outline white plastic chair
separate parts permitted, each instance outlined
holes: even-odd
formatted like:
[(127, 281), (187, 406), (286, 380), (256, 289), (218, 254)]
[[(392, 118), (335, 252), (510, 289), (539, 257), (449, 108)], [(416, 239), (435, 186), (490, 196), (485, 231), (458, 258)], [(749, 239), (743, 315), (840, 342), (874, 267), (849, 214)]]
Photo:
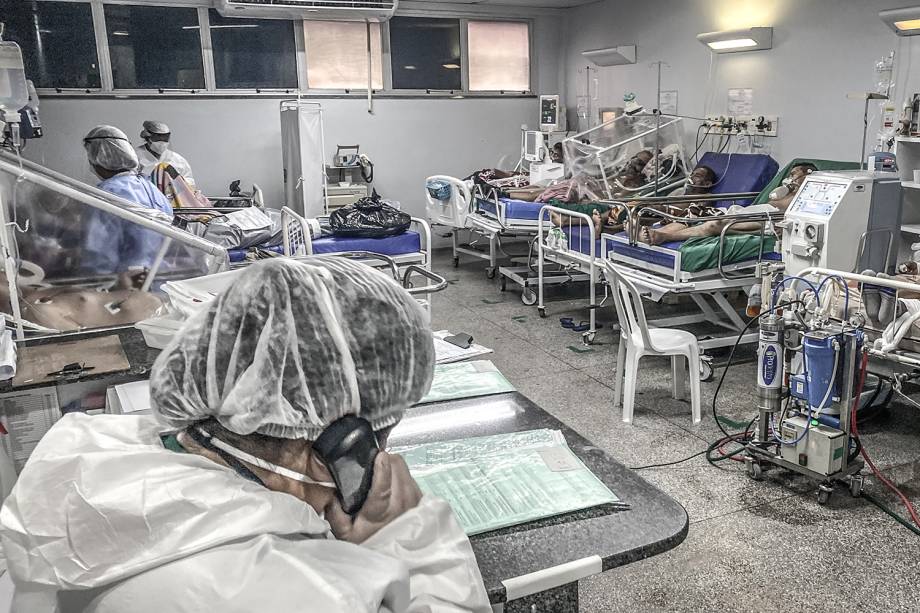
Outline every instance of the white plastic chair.
[[(454, 177), (443, 175), (436, 175), (427, 178), (425, 191), (427, 203), (426, 210), (429, 223), (456, 228), (466, 228), (466, 219), (469, 214), (472, 198), (472, 194), (468, 185), (463, 181)], [(433, 198), (427, 190), (427, 184), (433, 181), (443, 181), (449, 185), (451, 189), (450, 199), (443, 201)]]
[(621, 330), (616, 369), (614, 409), (620, 404), (622, 392), (623, 422), (632, 423), (639, 361), (643, 356), (671, 356), (672, 370), (672, 394), (675, 399), (685, 398), (688, 374), (689, 380), (692, 419), (694, 424), (701, 422), (701, 396), (699, 372), (700, 357), (697, 339), (692, 333), (678, 329), (656, 328), (650, 329), (645, 316), (642, 298), (634, 284), (614, 269), (610, 264), (605, 264), (606, 273), (611, 286)]

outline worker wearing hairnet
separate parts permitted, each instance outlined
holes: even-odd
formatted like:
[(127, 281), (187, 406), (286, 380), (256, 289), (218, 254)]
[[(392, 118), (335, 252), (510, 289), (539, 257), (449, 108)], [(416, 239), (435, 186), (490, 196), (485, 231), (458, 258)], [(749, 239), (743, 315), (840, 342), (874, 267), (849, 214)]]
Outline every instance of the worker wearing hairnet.
[[(434, 349), (425, 311), (393, 280), (365, 265), (327, 255), (304, 262), (277, 259), (252, 265), (221, 295), (190, 320), (158, 357), (151, 374), (151, 399), (155, 417), (70, 414), (57, 423), (39, 443), (0, 514), (0, 536), (14, 583), (16, 611), (120, 613), (227, 611), (242, 612), (489, 612), (489, 604), (471, 547), (446, 502), (420, 493), (400, 456), (378, 453), (368, 499), (353, 517), (342, 510), (330, 474), (310, 445), (330, 423), (352, 413), (370, 422), (383, 449), (388, 432), (426, 391), (433, 375)], [(179, 429), (177, 435), (164, 435), (164, 425)]]
[[(139, 286), (144, 278), (143, 270), (151, 265), (164, 239), (155, 232), (141, 228), (111, 214), (89, 208), (84, 218), (83, 255), (80, 266), (82, 272), (92, 274), (118, 274), (120, 286), (126, 288)], [(138, 174), (138, 158), (126, 135), (120, 130), (112, 126), (101, 125), (92, 129), (83, 140), (89, 163), (93, 171), (101, 180), (99, 188), (149, 210), (161, 213), (161, 219), (169, 224), (172, 216), (172, 208), (164, 195), (148, 180)]]
[(143, 128), (139, 136), (145, 141), (136, 149), (141, 168), (140, 173), (149, 178), (158, 165), (164, 163), (171, 165), (186, 181), (193, 190), (196, 186), (190, 165), (184, 157), (169, 148), (169, 143), (171, 135), (170, 129), (164, 122), (148, 120), (143, 122)]

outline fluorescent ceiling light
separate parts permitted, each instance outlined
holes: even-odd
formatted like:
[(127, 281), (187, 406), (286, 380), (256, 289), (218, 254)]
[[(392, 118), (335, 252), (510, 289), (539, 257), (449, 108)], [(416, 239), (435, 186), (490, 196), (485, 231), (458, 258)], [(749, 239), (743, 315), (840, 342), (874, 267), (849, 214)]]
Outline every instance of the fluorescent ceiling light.
[(772, 49), (773, 27), (754, 27), (745, 29), (715, 32), (699, 34), (697, 38), (700, 42), (706, 45), (713, 51), (719, 53), (728, 53)]
[(416, 66), (412, 65), (405, 65), (403, 68), (406, 70), (416, 70), (417, 68)]
[(910, 36), (920, 34), (920, 6), (916, 7), (907, 7), (881, 11), (878, 16), (894, 31), (900, 36)]
[(442, 67), (446, 69), (456, 70), (460, 69), (460, 65), (452, 63), (447, 63), (449, 64), (442, 64)]
[(740, 39), (736, 39), (721, 41), (715, 41), (707, 43), (709, 47), (715, 50), (724, 50), (757, 46), (757, 42), (755, 40), (748, 38), (744, 38)]
[(129, 32), (123, 31), (113, 31), (112, 34), (114, 36), (130, 36)]

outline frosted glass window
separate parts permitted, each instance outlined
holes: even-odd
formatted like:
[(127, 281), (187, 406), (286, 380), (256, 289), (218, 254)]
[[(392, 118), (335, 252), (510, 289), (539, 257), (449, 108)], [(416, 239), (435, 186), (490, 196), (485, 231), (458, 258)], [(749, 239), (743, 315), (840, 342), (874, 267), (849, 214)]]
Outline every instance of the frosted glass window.
[[(308, 87), (312, 89), (367, 89), (367, 37), (366, 24), (354, 22), (304, 21)], [(382, 52), (380, 25), (374, 22), (371, 26), (371, 46), (373, 89), (383, 89)]]
[(498, 22), (470, 21), (468, 25), (469, 87), (471, 91), (530, 91), (530, 53), (529, 24), (521, 22)]

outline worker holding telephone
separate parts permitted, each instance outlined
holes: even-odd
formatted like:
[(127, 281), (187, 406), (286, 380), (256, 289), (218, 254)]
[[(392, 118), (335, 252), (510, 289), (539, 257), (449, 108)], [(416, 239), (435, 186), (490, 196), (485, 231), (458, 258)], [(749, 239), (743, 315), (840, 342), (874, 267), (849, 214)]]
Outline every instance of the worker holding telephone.
[(150, 375), (153, 417), (69, 415), (56, 424), (38, 445), (0, 515), (0, 535), (16, 589), (14, 610), (33, 613), (83, 611), (96, 613), (181, 611), (288, 612), (486, 612), (491, 610), (469, 541), (445, 502), (421, 493), (401, 457), (384, 452), (387, 436), (408, 408), (425, 394), (433, 377), (434, 345), (424, 310), (391, 279), (363, 264), (322, 255), (307, 262), (274, 259), (249, 267), (231, 288), (192, 318), (161, 353)]

